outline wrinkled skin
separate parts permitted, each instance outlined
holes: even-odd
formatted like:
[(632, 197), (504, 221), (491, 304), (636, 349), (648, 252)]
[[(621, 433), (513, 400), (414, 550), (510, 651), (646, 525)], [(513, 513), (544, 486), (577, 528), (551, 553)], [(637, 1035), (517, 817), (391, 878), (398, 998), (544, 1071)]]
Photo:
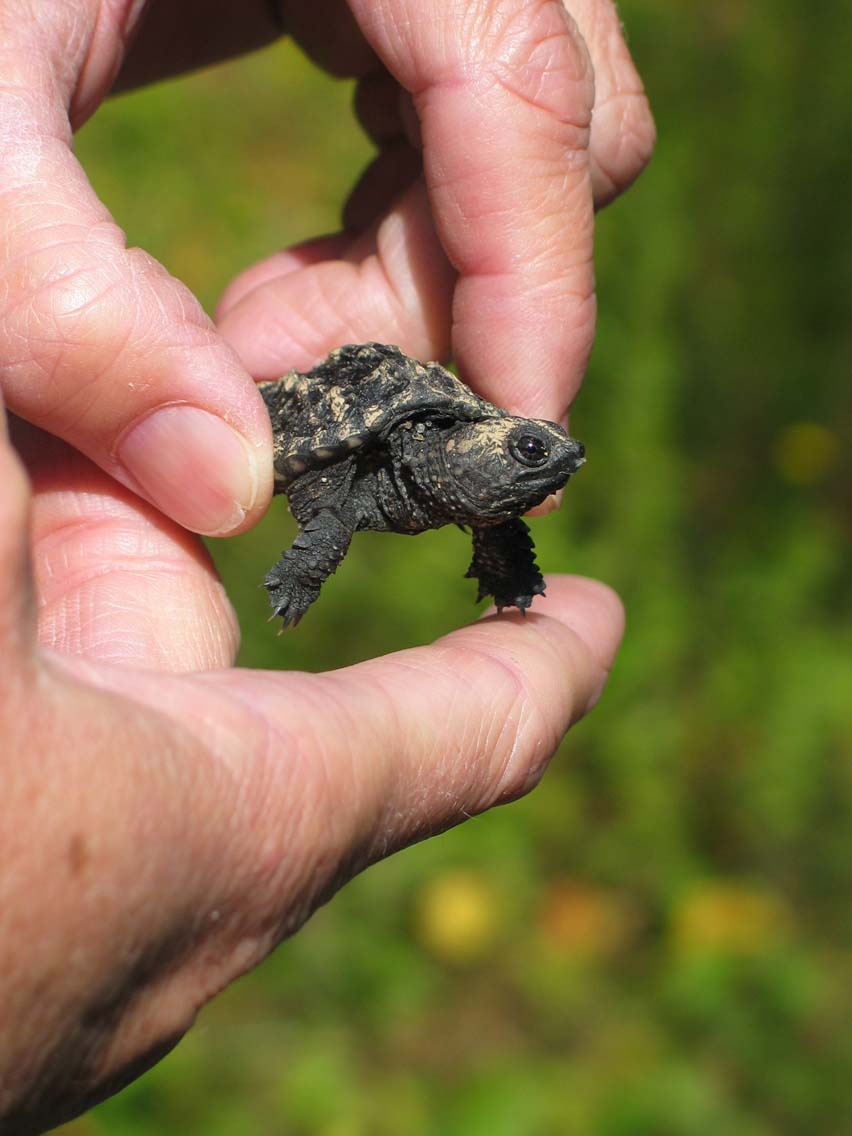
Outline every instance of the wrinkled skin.
[[(421, 357), (442, 357), (450, 345), (464, 377), (498, 406), (558, 422), (577, 390), (593, 332), (592, 211), (636, 176), (650, 153), (654, 129), (611, 4), (602, 0), (572, 2), (573, 21), (546, 0), (352, 0), (280, 5), (251, 0), (210, 5), (199, 0), (5, 0), (0, 7), (0, 384), (15, 423), (16, 456), (0, 434), (0, 763), (4, 800), (0, 826), (0, 1127), (27, 1136), (84, 1109), (150, 1065), (188, 1028), (201, 1005), (295, 930), (317, 904), (364, 864), (532, 787), (565, 730), (599, 695), (621, 631), (620, 605), (607, 589), (586, 580), (550, 579), (547, 598), (526, 621), (486, 619), (428, 646), (325, 675), (257, 673), (231, 669), (238, 639), (233, 612), (194, 532), (230, 533), (250, 526), (265, 509), (272, 488), (270, 424), (251, 380), (306, 366), (342, 341), (388, 339)], [(116, 75), (127, 85), (268, 42), (281, 32), (277, 14), (325, 67), (359, 76), (358, 112), (381, 152), (348, 204), (345, 231), (255, 264), (227, 289), (215, 327), (186, 288), (141, 250), (126, 248), (120, 229), (94, 194), (71, 149), (72, 130), (96, 110)]]

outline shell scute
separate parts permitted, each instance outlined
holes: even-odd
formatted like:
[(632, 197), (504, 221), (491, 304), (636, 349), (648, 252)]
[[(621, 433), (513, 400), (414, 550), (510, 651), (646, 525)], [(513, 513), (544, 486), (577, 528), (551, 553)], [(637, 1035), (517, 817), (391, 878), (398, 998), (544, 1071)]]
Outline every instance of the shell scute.
[(339, 461), (359, 448), (380, 445), (390, 432), (414, 418), (431, 414), (467, 422), (504, 413), (476, 396), (466, 385), (437, 363), (422, 364), (406, 356), (398, 347), (376, 343), (340, 346), (312, 370), (303, 374), (291, 371), (277, 381), (259, 384), (271, 417), (275, 442), (275, 465), (277, 486), (282, 489), (304, 471)]

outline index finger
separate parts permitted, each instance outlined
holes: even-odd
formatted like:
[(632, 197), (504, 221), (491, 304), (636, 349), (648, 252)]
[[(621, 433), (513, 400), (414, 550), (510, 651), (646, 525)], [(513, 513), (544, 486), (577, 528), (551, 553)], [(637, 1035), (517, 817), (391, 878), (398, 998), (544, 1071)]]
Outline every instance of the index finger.
[(508, 409), (535, 416), (561, 419), (580, 385), (594, 335), (593, 198), (588, 151), (594, 84), (592, 67), (581, 35), (558, 0), (349, 0), (364, 33), (391, 73), (412, 95), (421, 125), (425, 173), (438, 234), (459, 275), (453, 306), (453, 354), (464, 375), (482, 394)]
[[(263, 404), (249, 376), (189, 290), (142, 250), (127, 247), (125, 236), (95, 194), (73, 152), (68, 108), (74, 76), (102, 67), (111, 47), (118, 51), (122, 28), (105, 18), (95, 38), (96, 5), (80, 5), (80, 27), (61, 5), (47, 5), (44, 26), (9, 17), (0, 3), (0, 40), (4, 45), (0, 108), (0, 379), (7, 404), (15, 414), (87, 455), (110, 475), (183, 526), (208, 535), (223, 535), (248, 527), (263, 512), (271, 491), (271, 430)], [(102, 49), (82, 52), (88, 36)], [(78, 55), (66, 59), (69, 35)], [(97, 101), (97, 84), (88, 99)]]

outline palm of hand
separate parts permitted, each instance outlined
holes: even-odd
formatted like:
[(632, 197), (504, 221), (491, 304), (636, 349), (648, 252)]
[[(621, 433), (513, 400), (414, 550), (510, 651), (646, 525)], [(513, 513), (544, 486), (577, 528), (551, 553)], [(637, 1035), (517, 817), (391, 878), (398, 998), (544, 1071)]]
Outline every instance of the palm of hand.
[[(81, 988), (97, 1002), (101, 971), (111, 992), (126, 983), (122, 1016), (96, 1032), (89, 1048), (75, 1043), (57, 1064), (64, 1078), (91, 1087), (70, 1106), (73, 1112), (115, 1088), (110, 1078), (161, 1056), (163, 1039), (179, 1037), (205, 999), (259, 960), (347, 878), (374, 859), (532, 788), (565, 730), (597, 698), (620, 635), (619, 603), (608, 590), (587, 580), (552, 580), (550, 594), (536, 616), (485, 619), (434, 644), (320, 676), (232, 670), (237, 638), (235, 618), (202, 544), (66, 446), (16, 422), (14, 432), (33, 484), (31, 549), (41, 648), (35, 644), (32, 605), (20, 602), (32, 589), (21, 553), (27, 542), (25, 489), (8, 446), (2, 455), (0, 475), (10, 492), (4, 500), (2, 625), (10, 676), (18, 671), (25, 682), (10, 681), (16, 720), (26, 724), (26, 750), (50, 759), (61, 806), (44, 797), (52, 819), (44, 837), (45, 853), (74, 872), (112, 838), (105, 812), (124, 831), (108, 869), (149, 878), (155, 897), (142, 896), (142, 910), (114, 911), (104, 879), (94, 871), (95, 891), (74, 891), (76, 917), (117, 926), (104, 940), (133, 958), (165, 960), (167, 998), (160, 984), (140, 987), (136, 966), (117, 976), (114, 955), (87, 959), (95, 974)], [(77, 771), (78, 803), (69, 798), (66, 757)], [(56, 998), (56, 1018), (79, 1015), (81, 1007)], [(37, 942), (38, 923), (21, 933)], [(77, 942), (73, 920), (66, 933)]]
[[(319, 676), (234, 670), (237, 622), (201, 543), (177, 522), (204, 532), (234, 532), (258, 519), (271, 488), (268, 421), (249, 380), (310, 363), (341, 341), (384, 338), (421, 357), (442, 356), (452, 337), (455, 356), (481, 393), (513, 410), (558, 419), (578, 388), (593, 329), (592, 207), (631, 181), (648, 155), (652, 131), (628, 56), (623, 51), (609, 0), (582, 0), (607, 109), (590, 135), (591, 75), (587, 54), (556, 4), (479, 4), (435, 2), (436, 13), (405, 0), (350, 4), (366, 37), (349, 41), (344, 67), (363, 76), (360, 115), (380, 146), (379, 161), (350, 202), (348, 231), (275, 256), (249, 270), (227, 291), (216, 330), (186, 291), (137, 250), (128, 251), (72, 156), (63, 115), (80, 122), (102, 98), (121, 56), (126, 20), (143, 6), (79, 0), (51, 7), (43, 25), (25, 18), (31, 0), (16, 0), (0, 18), (0, 31), (19, 48), (21, 86), (42, 66), (44, 79), (6, 140), (20, 160), (0, 167), (0, 188), (14, 205), (0, 221), (6, 239), (0, 329), (5, 397), (12, 410), (50, 433), (16, 422), (15, 440), (32, 480), (32, 498), (7, 443), (0, 442), (0, 646), (5, 666), (0, 715), (10, 766), (5, 806), (18, 825), (3, 843), (18, 931), (0, 944), (0, 974), (10, 975), (8, 1021), (36, 1022), (55, 1047), (36, 1068), (26, 1031), (3, 1056), (22, 1101), (35, 1083), (51, 1124), (81, 1108), (157, 1057), (204, 1001), (302, 923), (317, 903), (364, 864), (532, 787), (565, 731), (599, 694), (621, 632), (621, 608), (608, 590), (587, 580), (550, 580), (547, 599), (528, 617), (487, 618), (434, 644)], [(243, 497), (217, 477), (216, 447), (140, 446), (118, 461), (127, 433), (159, 408), (185, 405), (236, 428), (257, 460), (255, 484)], [(221, 7), (226, 27), (254, 26), (244, 43), (272, 37), (261, 3)], [(373, 50), (411, 92), (422, 131), (422, 158), (395, 85), (375, 64)], [(151, 14), (200, 21), (206, 5), (153, 3)], [(344, 6), (328, 0), (312, 30), (344, 17)], [(442, 10), (465, 34), (435, 41)], [(38, 179), (10, 184), (30, 159), (40, 162)], [(55, 982), (55, 958), (69, 959), (65, 981)]]

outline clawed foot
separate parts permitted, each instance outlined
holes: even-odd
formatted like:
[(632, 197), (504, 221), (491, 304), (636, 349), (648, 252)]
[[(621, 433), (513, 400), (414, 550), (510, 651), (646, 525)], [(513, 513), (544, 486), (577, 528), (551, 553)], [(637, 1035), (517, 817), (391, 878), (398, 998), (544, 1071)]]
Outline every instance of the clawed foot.
[(521, 519), (514, 519), (493, 527), (473, 530), (473, 559), (467, 573), (468, 577), (477, 579), (479, 585), (477, 601), (493, 595), (498, 612), (508, 607), (516, 607), (523, 615), (536, 596), (545, 594), (545, 584), (535, 560), (533, 543), (527, 527)]
[(523, 589), (519, 589), (511, 594), (507, 594), (501, 590), (501, 594), (495, 594), (494, 600), (498, 613), (509, 607), (516, 607), (522, 615), (526, 615), (526, 610), (530, 607), (535, 596), (545, 595), (545, 585), (543, 580), (539, 580)]
[(278, 564), (265, 577), (264, 585), (268, 592), (273, 611), (272, 618), (282, 617), (282, 629), (296, 626), (319, 594), (319, 587), (307, 585), (294, 573), (287, 570), (287, 566)]

